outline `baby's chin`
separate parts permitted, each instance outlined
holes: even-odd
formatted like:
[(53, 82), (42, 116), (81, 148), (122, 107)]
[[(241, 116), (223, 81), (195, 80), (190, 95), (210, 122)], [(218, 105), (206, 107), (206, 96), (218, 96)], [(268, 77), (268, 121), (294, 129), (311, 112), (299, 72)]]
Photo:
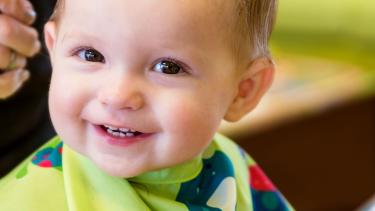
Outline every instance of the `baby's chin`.
[(90, 156), (90, 159), (94, 164), (96, 166), (102, 171), (107, 174), (114, 177), (129, 178), (137, 176), (149, 171), (149, 169), (145, 166), (139, 166), (129, 163), (121, 162), (115, 159), (108, 158), (104, 158), (98, 159), (97, 157), (91, 158)]
[(133, 169), (129, 168), (125, 168), (121, 166), (117, 165), (101, 165), (99, 164), (97, 165), (99, 169), (108, 175), (113, 177), (128, 178), (136, 177), (137, 176), (144, 173), (146, 171), (136, 171)]

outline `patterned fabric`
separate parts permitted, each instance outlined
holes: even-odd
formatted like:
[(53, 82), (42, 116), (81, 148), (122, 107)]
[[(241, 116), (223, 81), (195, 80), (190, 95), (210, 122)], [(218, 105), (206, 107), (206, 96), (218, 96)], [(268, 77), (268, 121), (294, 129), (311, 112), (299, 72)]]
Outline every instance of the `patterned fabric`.
[(73, 151), (68, 147), (57, 137), (53, 139), (42, 147), (8, 175), (0, 181), (0, 210), (80, 210), (159, 210), (204, 211), (236, 210), (243, 211), (249, 210), (264, 211), (285, 211), (293, 209), (253, 160), (240, 148), (227, 138), (217, 134), (212, 143), (203, 154), (187, 163), (166, 169), (148, 173), (132, 178), (127, 179), (112, 177), (99, 170), (91, 161)]

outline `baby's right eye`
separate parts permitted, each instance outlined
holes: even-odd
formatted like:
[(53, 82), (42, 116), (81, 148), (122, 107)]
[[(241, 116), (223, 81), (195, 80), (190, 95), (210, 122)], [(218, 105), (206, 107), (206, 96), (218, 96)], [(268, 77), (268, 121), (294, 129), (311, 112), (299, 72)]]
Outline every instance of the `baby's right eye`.
[(82, 59), (89, 62), (97, 62), (104, 63), (105, 61), (104, 56), (96, 50), (91, 48), (82, 48), (84, 49), (79, 49), (76, 54)]

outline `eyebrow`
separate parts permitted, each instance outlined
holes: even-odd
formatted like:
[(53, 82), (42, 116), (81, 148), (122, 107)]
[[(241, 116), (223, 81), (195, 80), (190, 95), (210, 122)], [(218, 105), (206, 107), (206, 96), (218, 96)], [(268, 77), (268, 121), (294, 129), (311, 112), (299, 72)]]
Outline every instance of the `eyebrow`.
[(79, 37), (80, 40), (91, 40), (96, 42), (97, 43), (101, 43), (101, 41), (97, 38), (91, 35), (91, 33), (80, 32), (78, 33), (74, 31), (68, 31), (62, 35), (61, 42), (62, 43), (68, 39), (72, 39)]

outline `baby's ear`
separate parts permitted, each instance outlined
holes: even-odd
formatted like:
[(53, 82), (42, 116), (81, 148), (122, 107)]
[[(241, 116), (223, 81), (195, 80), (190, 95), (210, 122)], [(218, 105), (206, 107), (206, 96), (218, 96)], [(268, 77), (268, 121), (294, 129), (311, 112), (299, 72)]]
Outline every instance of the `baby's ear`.
[(53, 21), (49, 21), (45, 24), (44, 29), (44, 37), (46, 46), (51, 57), (55, 46), (56, 36), (56, 23)]
[(274, 75), (275, 67), (273, 63), (270, 59), (266, 58), (260, 58), (253, 61), (245, 71), (242, 76), (237, 88), (237, 93), (228, 109), (224, 119), (228, 121), (233, 122), (240, 120), (243, 116), (249, 112), (254, 109), (267, 90), (268, 90), (272, 83)]

